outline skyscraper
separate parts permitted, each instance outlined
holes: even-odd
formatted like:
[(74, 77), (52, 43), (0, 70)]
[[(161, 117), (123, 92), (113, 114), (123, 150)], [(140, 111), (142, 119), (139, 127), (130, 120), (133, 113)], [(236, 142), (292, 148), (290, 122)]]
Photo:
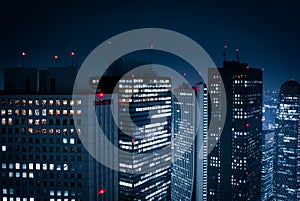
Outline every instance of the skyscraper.
[[(260, 200), (261, 194), (261, 167), (262, 153), (261, 154), (262, 145), (262, 69), (250, 68), (248, 64), (237, 61), (224, 61), (222, 69), (209, 68), (208, 75), (208, 87), (211, 103), (210, 107), (215, 107), (215, 110), (208, 110), (211, 112), (210, 121), (219, 122), (221, 118), (226, 118), (224, 127), (218, 126), (211, 129), (208, 134), (208, 145), (210, 152), (208, 155), (208, 200)], [(221, 97), (226, 95), (227, 102), (226, 107), (226, 113), (222, 104), (225, 104)], [(226, 94), (222, 94), (222, 88), (226, 90)], [(218, 75), (218, 70), (221, 76)]]
[(300, 104), (299, 100), (300, 96), (300, 84), (296, 81), (292, 80), (286, 82), (281, 85), (278, 101), (278, 105), (275, 123), (275, 143), (274, 150), (275, 148), (274, 169), (274, 196), (276, 200), (300, 200), (300, 192), (299, 188), (300, 182), (300, 171), (299, 167), (300, 161), (300, 146), (299, 142), (300, 138)]
[(170, 200), (171, 170), (171, 105), (172, 101), (171, 92), (171, 79), (167, 77), (159, 77), (155, 75), (151, 76), (133, 74), (124, 76), (119, 80), (118, 87), (118, 100), (119, 104), (118, 109), (119, 141), (119, 147), (120, 151), (119, 156), (119, 200)]
[(171, 199), (175, 201), (178, 200), (206, 200), (206, 152), (207, 118), (207, 90), (204, 84), (202, 83), (193, 88), (186, 83), (183, 83), (174, 89), (173, 128), (172, 162), (171, 189)]

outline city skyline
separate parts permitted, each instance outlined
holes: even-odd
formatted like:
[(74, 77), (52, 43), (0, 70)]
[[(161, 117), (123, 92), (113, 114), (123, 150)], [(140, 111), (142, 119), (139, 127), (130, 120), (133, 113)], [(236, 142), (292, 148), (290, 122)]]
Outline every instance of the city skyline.
[(82, 63), (91, 50), (108, 38), (119, 33), (133, 29), (145, 27), (156, 27), (174, 30), (188, 36), (200, 44), (209, 54), (217, 66), (221, 66), (223, 59), (223, 46), (228, 45), (228, 60), (235, 58), (235, 48), (239, 48), (241, 61), (246, 61), (252, 66), (266, 69), (264, 79), (266, 89), (278, 89), (282, 82), (292, 79), (298, 79), (299, 68), (297, 68), (299, 55), (298, 47), (300, 46), (299, 33), (296, 24), (299, 24), (299, 3), (274, 1), (272, 3), (259, 1), (243, 2), (236, 1), (208, 2), (182, 2), (178, 1), (150, 2), (145, 1), (141, 3), (132, 1), (123, 2), (115, 1), (102, 3), (98, 2), (86, 2), (82, 3), (78, 1), (66, 2), (50, 2), (23, 1), (19, 2), (7, 2), (3, 5), (1, 15), (3, 29), (1, 33), (0, 76), (3, 76), (3, 68), (21, 66), (22, 62), (21, 51), (27, 52), (26, 61), (26, 66), (39, 68), (43, 69), (54, 65), (53, 56), (58, 54), (60, 66), (71, 64), (70, 52), (75, 50), (78, 66)]

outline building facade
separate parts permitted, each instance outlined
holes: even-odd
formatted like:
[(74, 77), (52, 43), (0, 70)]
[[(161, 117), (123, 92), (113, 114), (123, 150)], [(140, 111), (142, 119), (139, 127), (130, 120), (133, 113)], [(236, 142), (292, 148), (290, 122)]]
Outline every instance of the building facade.
[[(209, 68), (208, 75), (208, 87), (210, 99), (210, 106), (216, 109), (211, 110), (210, 121), (218, 122), (220, 119), (225, 118), (225, 122), (224, 127), (218, 126), (211, 129), (208, 135), (208, 147), (212, 148), (208, 156), (208, 173), (207, 177), (208, 181), (208, 200), (261, 200), (261, 188), (262, 138), (262, 69), (251, 68), (245, 63), (241, 63), (238, 61), (224, 61), (222, 69)], [(222, 96), (226, 96), (226, 111), (222, 105)], [(225, 89), (226, 94), (220, 92), (222, 88)]]
[(300, 161), (299, 162), (300, 154), (300, 147), (299, 143), (300, 137), (300, 123), (299, 119), (300, 113), (300, 105), (299, 101), (300, 95), (300, 86), (298, 82), (293, 80), (285, 82), (281, 86), (278, 101), (277, 111), (275, 125), (275, 143), (274, 150), (275, 148), (274, 169), (274, 198), (279, 201), (280, 200), (300, 200), (300, 193), (299, 189), (300, 179), (300, 171), (299, 167)]
[[(1, 114), (1, 182), (1, 190), (0, 194), (3, 201), (52, 201), (67, 200), (71, 201), (88, 200), (118, 200), (115, 192), (118, 191), (117, 173), (110, 170), (98, 162), (89, 154), (81, 140), (82, 135), (97, 136), (93, 133), (86, 133), (79, 127), (89, 114), (84, 109), (86, 103), (81, 99), (73, 99), (70, 89), (72, 89), (74, 78), (65, 79), (64, 87), (59, 87), (62, 83), (61, 77), (55, 76), (67, 71), (76, 76), (77, 68), (60, 68), (54, 69), (55, 73), (45, 72), (41, 73), (40, 92), (37, 83), (30, 83), (38, 80), (36, 70), (29, 69), (25, 74), (26, 68), (19, 71), (5, 71), (5, 79), (10, 80), (6, 82), (5, 89), (1, 95), (1, 104), (0, 108)], [(106, 125), (105, 129), (110, 130), (110, 135), (117, 134), (117, 127), (112, 124), (113, 120), (109, 114), (108, 108), (111, 102), (109, 96), (95, 101), (95, 95), (85, 94), (85, 96), (90, 96), (91, 104), (95, 104), (94, 108), (98, 117), (94, 121), (102, 125)], [(20, 72), (26, 78), (19, 80), (15, 79)], [(26, 86), (27, 79), (32, 81), (24, 88), (24, 79)], [(117, 139), (110, 138), (116, 145)]]
[(262, 156), (262, 200), (267, 201), (271, 201), (273, 197), (273, 169), (274, 149), (274, 136), (275, 132), (273, 131), (263, 131), (263, 137)]
[(171, 108), (172, 104), (171, 87), (171, 79), (166, 77), (130, 75), (132, 76), (123, 76), (118, 85), (118, 98), (119, 104), (118, 108), (119, 138), (119, 149), (124, 152), (119, 152), (119, 200), (170, 200), (171, 188)]

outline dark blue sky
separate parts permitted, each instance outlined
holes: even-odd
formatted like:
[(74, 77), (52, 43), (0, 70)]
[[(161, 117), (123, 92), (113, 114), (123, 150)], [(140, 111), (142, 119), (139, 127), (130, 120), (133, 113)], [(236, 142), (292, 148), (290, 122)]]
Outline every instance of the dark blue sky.
[[(241, 62), (247, 62), (251, 66), (264, 68), (265, 88), (279, 88), (280, 84), (289, 79), (299, 80), (300, 71), (298, 59), (300, 58), (300, 28), (300, 3), (294, 0), (278, 1), (261, 1), (257, 0), (247, 1), (175, 1), (162, 0), (142, 1), (58, 1), (54, 0), (50, 1), (19, 1), (1, 3), (0, 12), (1, 29), (0, 36), (0, 68), (2, 77), (4, 67), (21, 66), (22, 62), (20, 54), (23, 50), (27, 52), (26, 65), (44, 68), (54, 65), (52, 57), (56, 54), (60, 56), (61, 65), (71, 64), (70, 51), (76, 51), (79, 65), (89, 53), (104, 40), (117, 34), (132, 29), (150, 27), (156, 27), (174, 30), (186, 35), (199, 43), (210, 55), (218, 67), (222, 62), (223, 45), (228, 45), (228, 59), (235, 59), (234, 49), (239, 48)], [(0, 83), (0, 88), (4, 84)]]

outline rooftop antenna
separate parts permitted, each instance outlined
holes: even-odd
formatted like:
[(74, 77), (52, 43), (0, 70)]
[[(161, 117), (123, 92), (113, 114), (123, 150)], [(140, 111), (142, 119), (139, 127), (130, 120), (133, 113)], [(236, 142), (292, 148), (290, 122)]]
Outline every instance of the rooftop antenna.
[(151, 61), (150, 59), (151, 64), (153, 64), (153, 51), (154, 45), (150, 45), (150, 57)]
[(240, 58), (239, 55), (239, 49), (237, 47), (235, 51), (236, 53), (236, 58), (239, 63)]
[(56, 54), (54, 57), (55, 67), (58, 67), (58, 56)]
[(224, 45), (224, 50), (223, 57), (225, 63), (226, 60), (226, 55), (227, 45)]
[(21, 54), (22, 56), (22, 66), (24, 69), (25, 65), (25, 62), (26, 52), (23, 51)]
[(75, 52), (73, 50), (70, 54), (72, 58), (72, 67), (74, 67), (75, 63)]

